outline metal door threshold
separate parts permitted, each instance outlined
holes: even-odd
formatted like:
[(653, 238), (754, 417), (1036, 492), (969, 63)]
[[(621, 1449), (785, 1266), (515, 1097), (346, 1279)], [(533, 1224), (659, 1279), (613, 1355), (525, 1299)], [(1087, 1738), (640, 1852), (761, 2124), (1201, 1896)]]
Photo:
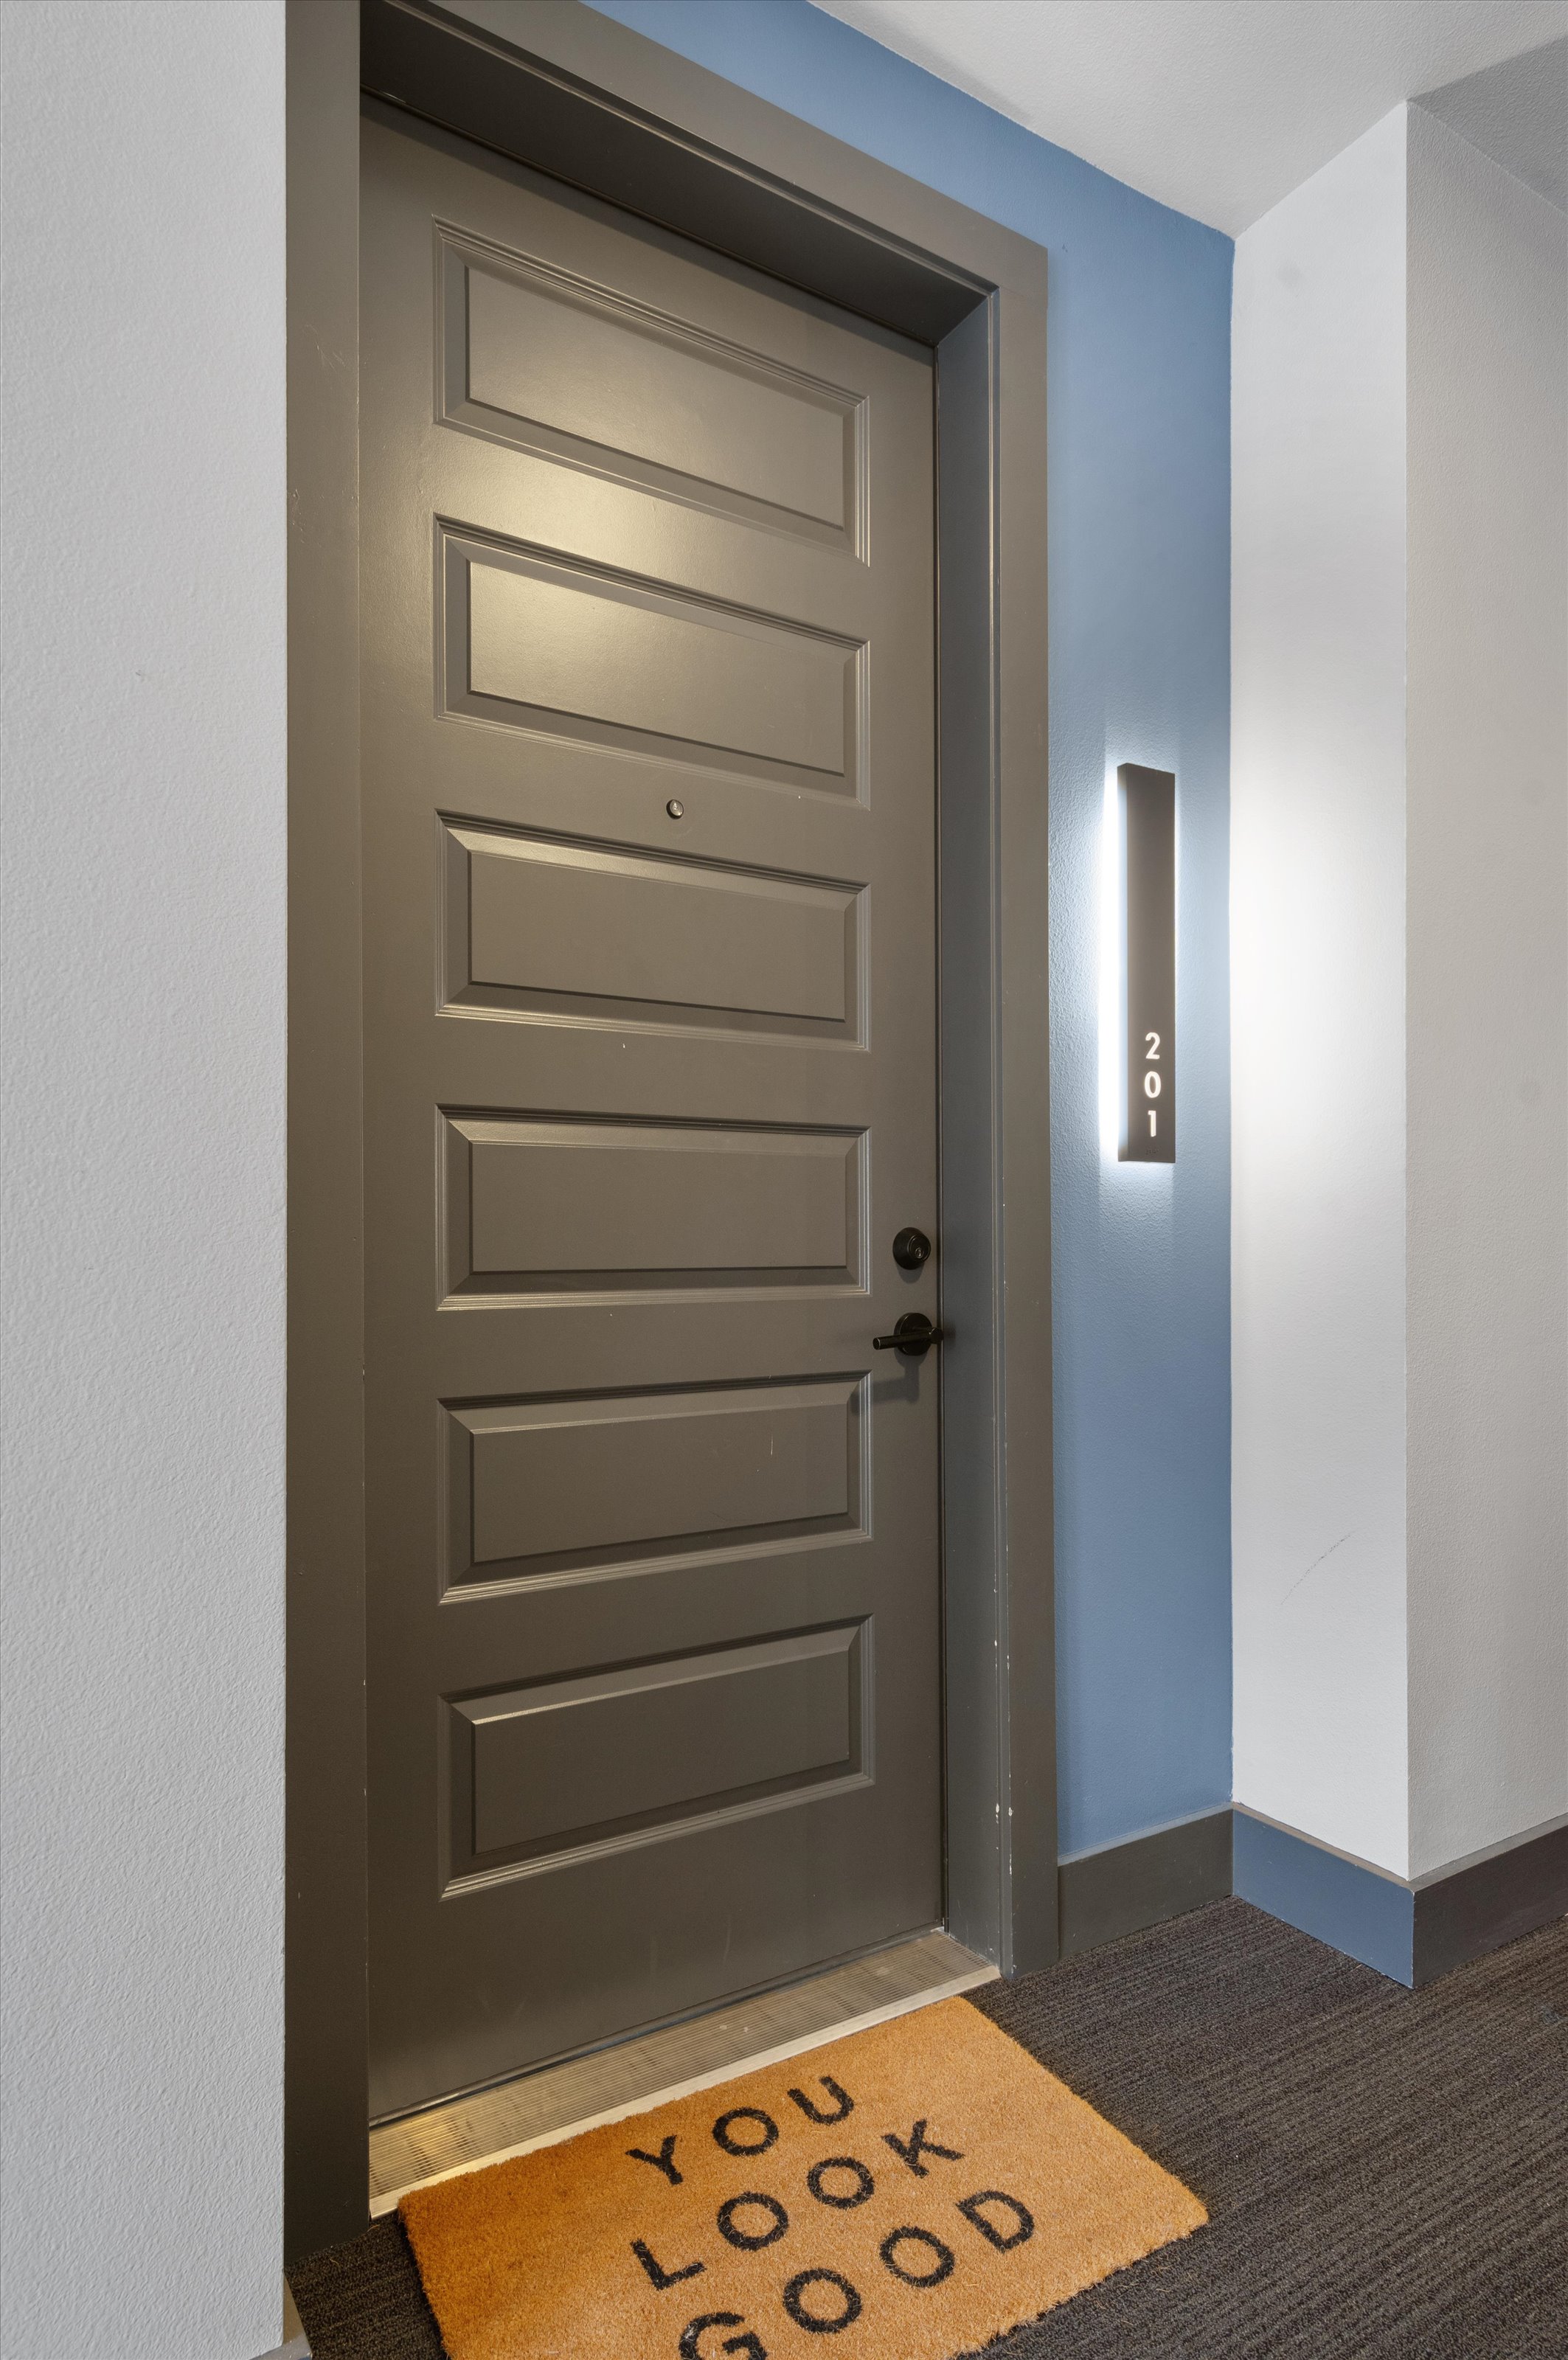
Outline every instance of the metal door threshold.
[(372, 2129), (369, 2140), (370, 2211), (374, 2217), (388, 2212), (411, 2189), (568, 2138), (579, 2132), (634, 2114), (997, 1979), (1000, 1971), (938, 1928), (804, 1981)]

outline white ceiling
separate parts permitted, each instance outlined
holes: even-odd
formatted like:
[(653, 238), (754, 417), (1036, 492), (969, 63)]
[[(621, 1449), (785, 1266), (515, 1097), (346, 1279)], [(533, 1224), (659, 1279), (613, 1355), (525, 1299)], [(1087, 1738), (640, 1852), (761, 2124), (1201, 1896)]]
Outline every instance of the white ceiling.
[(1563, 212), (1568, 212), (1568, 37), (1543, 49), (1535, 49), (1421, 95), (1424, 105)]
[[(1160, 201), (1235, 235), (1397, 105), (1568, 35), (1568, 0), (815, 0), (817, 5), (1018, 122)], [(1536, 74), (1551, 77), (1553, 61), (1541, 60)]]

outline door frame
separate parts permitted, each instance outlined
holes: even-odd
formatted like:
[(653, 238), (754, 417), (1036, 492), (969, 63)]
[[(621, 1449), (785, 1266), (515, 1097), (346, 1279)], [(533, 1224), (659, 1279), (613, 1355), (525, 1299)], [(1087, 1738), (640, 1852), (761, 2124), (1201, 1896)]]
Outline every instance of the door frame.
[(954, 1332), (941, 1357), (946, 1896), (955, 1936), (1008, 1974), (1058, 1957), (1047, 1000), (1046, 250), (571, 0), (287, 0), (290, 1024), (285, 2260), (353, 2235), (367, 2218), (362, 1129), (357, 608), (358, 114), (365, 88), (485, 146), (628, 208), (934, 348), (938, 377), (939, 1061), (944, 1321)]

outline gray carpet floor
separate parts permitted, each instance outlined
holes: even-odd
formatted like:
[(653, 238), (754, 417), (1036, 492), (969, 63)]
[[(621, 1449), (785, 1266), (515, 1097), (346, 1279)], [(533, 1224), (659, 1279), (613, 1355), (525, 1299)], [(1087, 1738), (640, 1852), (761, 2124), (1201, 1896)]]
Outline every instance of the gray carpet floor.
[[(1233, 1899), (978, 1997), (986, 2013), (1205, 2200), (1209, 2228), (1119, 2274), (991, 2348), (999, 2360), (1568, 2360), (1568, 1919), (1414, 1994)], [(395, 2220), (290, 2273), (315, 2360), (444, 2360), (443, 2347)]]

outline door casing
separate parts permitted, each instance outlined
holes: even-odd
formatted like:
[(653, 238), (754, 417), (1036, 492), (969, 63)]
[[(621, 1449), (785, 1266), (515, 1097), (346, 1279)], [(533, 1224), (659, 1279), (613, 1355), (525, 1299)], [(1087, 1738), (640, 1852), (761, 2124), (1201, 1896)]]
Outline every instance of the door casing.
[(356, 2234), (367, 2220), (360, 856), (357, 656), (358, 107), (363, 86), (494, 149), (588, 190), (935, 348), (938, 385), (938, 953), (944, 1317), (953, 1331), (942, 1359), (947, 1918), (953, 1934), (1012, 1974), (1049, 1964), (1057, 1956), (1047, 997), (1045, 250), (570, 0), (288, 0), (290, 991), (285, 2261)]

